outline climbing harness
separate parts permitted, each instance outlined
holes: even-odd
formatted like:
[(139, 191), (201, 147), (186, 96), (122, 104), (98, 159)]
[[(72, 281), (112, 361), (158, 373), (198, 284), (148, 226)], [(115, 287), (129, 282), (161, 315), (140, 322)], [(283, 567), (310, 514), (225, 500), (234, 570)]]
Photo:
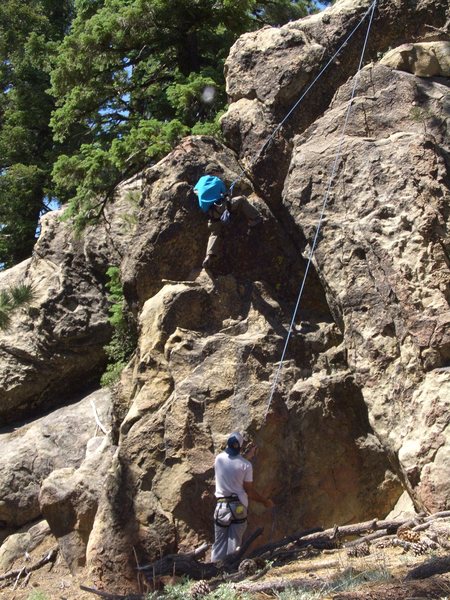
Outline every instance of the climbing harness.
[(226, 528), (233, 524), (241, 524), (247, 522), (247, 509), (240, 501), (237, 495), (233, 495), (231, 496), (217, 498), (217, 503), (214, 515), (214, 523), (220, 527)]
[(208, 210), (207, 214), (209, 219), (214, 222), (218, 222), (219, 221), (225, 224), (229, 224), (231, 220), (232, 212), (230, 198), (226, 196), (221, 199), (213, 203)]

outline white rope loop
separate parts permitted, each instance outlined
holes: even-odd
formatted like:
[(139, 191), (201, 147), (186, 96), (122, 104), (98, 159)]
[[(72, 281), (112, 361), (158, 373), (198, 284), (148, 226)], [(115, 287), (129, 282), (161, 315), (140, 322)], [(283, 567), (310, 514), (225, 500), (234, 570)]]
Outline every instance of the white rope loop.
[[(307, 277), (316, 247), (325, 211), (327, 205), (339, 162), (342, 154), (342, 149), (356, 91), (356, 87), (362, 66), (376, 6), (377, 0), (374, 0), (368, 12), (364, 15), (363, 20), (371, 13), (362, 50), (357, 72), (355, 75), (352, 90), (351, 97), (348, 105), (339, 143), (327, 187), (325, 192), (319, 219), (312, 245), (310, 251), (305, 271), (285, 342), (281, 357), (271, 389), (270, 395), (265, 414), (266, 421), (278, 382), (288, 346), (294, 326), (295, 320), (303, 293)], [(355, 28), (351, 35), (355, 32), (357, 28)], [(363, 22), (361, 21), (357, 27)]]

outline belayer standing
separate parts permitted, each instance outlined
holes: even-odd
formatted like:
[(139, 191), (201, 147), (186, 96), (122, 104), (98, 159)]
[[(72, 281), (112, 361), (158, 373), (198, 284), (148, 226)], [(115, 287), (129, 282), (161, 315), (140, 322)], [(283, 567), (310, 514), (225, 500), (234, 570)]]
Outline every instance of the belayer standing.
[(197, 195), (200, 209), (208, 215), (208, 227), (210, 234), (207, 247), (206, 256), (202, 264), (204, 268), (210, 267), (214, 260), (220, 256), (222, 242), (221, 238), (222, 230), (222, 226), (228, 222), (232, 214), (242, 214), (246, 217), (249, 227), (253, 227), (262, 221), (262, 218), (258, 211), (248, 200), (245, 196), (239, 196), (232, 198), (228, 198), (228, 191), (224, 183), (220, 177), (223, 173), (223, 169), (216, 163), (209, 163), (205, 169), (205, 175), (200, 178), (194, 187), (194, 193)]
[(262, 497), (253, 486), (253, 468), (251, 462), (240, 455), (244, 437), (238, 432), (234, 432), (229, 435), (226, 449), (215, 458), (215, 475), (216, 483), (215, 494), (217, 501), (214, 517), (215, 540), (212, 549), (211, 560), (215, 562), (223, 559), (228, 555), (239, 549), (247, 524), (248, 498), (261, 503), (268, 508), (272, 508), (274, 504), (272, 500)]

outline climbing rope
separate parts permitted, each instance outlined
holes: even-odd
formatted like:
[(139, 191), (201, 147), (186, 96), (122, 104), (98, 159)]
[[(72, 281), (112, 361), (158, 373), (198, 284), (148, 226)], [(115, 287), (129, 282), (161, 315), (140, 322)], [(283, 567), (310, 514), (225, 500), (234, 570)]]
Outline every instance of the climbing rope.
[[(348, 105), (339, 143), (322, 204), (321, 212), (312, 245), (310, 251), (306, 267), (287, 335), (281, 357), (272, 386), (265, 414), (266, 421), (278, 382), (288, 346), (294, 326), (295, 320), (303, 293), (307, 277), (312, 261), (323, 219), (325, 211), (327, 205), (339, 162), (342, 154), (342, 149), (356, 91), (356, 87), (358, 80), (358, 76), (361, 70), (375, 11), (377, 0), (374, 1), (362, 20), (343, 44), (344, 46), (366, 17), (370, 14), (369, 21), (358, 67), (353, 84), (351, 96)], [(293, 108), (288, 114), (291, 114), (294, 109), (300, 102), (300, 99)], [(314, 81), (317, 81), (323, 70)], [(277, 129), (280, 127), (287, 117), (286, 117)]]
[[(359, 22), (350, 33), (338, 49), (328, 61), (290, 109), (280, 123), (276, 127), (272, 133), (267, 139), (250, 163), (248, 167), (250, 169), (256, 162), (264, 151), (268, 148), (275, 137), (284, 124), (290, 117), (306, 96), (337, 57), (366, 19), (369, 14), (371, 15), (368, 30), (369, 32), (372, 21), (374, 12), (376, 6), (377, 0), (375, 0), (368, 9)], [(235, 186), (242, 178), (247, 176), (246, 172), (240, 167), (241, 173), (231, 184), (229, 190), (231, 196)]]

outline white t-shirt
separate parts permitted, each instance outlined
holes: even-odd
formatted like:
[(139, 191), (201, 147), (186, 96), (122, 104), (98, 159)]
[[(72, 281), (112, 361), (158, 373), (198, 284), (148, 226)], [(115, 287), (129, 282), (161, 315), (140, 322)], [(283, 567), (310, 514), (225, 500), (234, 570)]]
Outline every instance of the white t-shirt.
[(240, 455), (231, 456), (224, 451), (217, 456), (215, 460), (215, 476), (216, 484), (215, 495), (217, 498), (230, 496), (234, 494), (238, 496), (240, 501), (244, 506), (248, 507), (248, 497), (243, 486), (244, 482), (253, 482), (253, 468), (251, 463)]

